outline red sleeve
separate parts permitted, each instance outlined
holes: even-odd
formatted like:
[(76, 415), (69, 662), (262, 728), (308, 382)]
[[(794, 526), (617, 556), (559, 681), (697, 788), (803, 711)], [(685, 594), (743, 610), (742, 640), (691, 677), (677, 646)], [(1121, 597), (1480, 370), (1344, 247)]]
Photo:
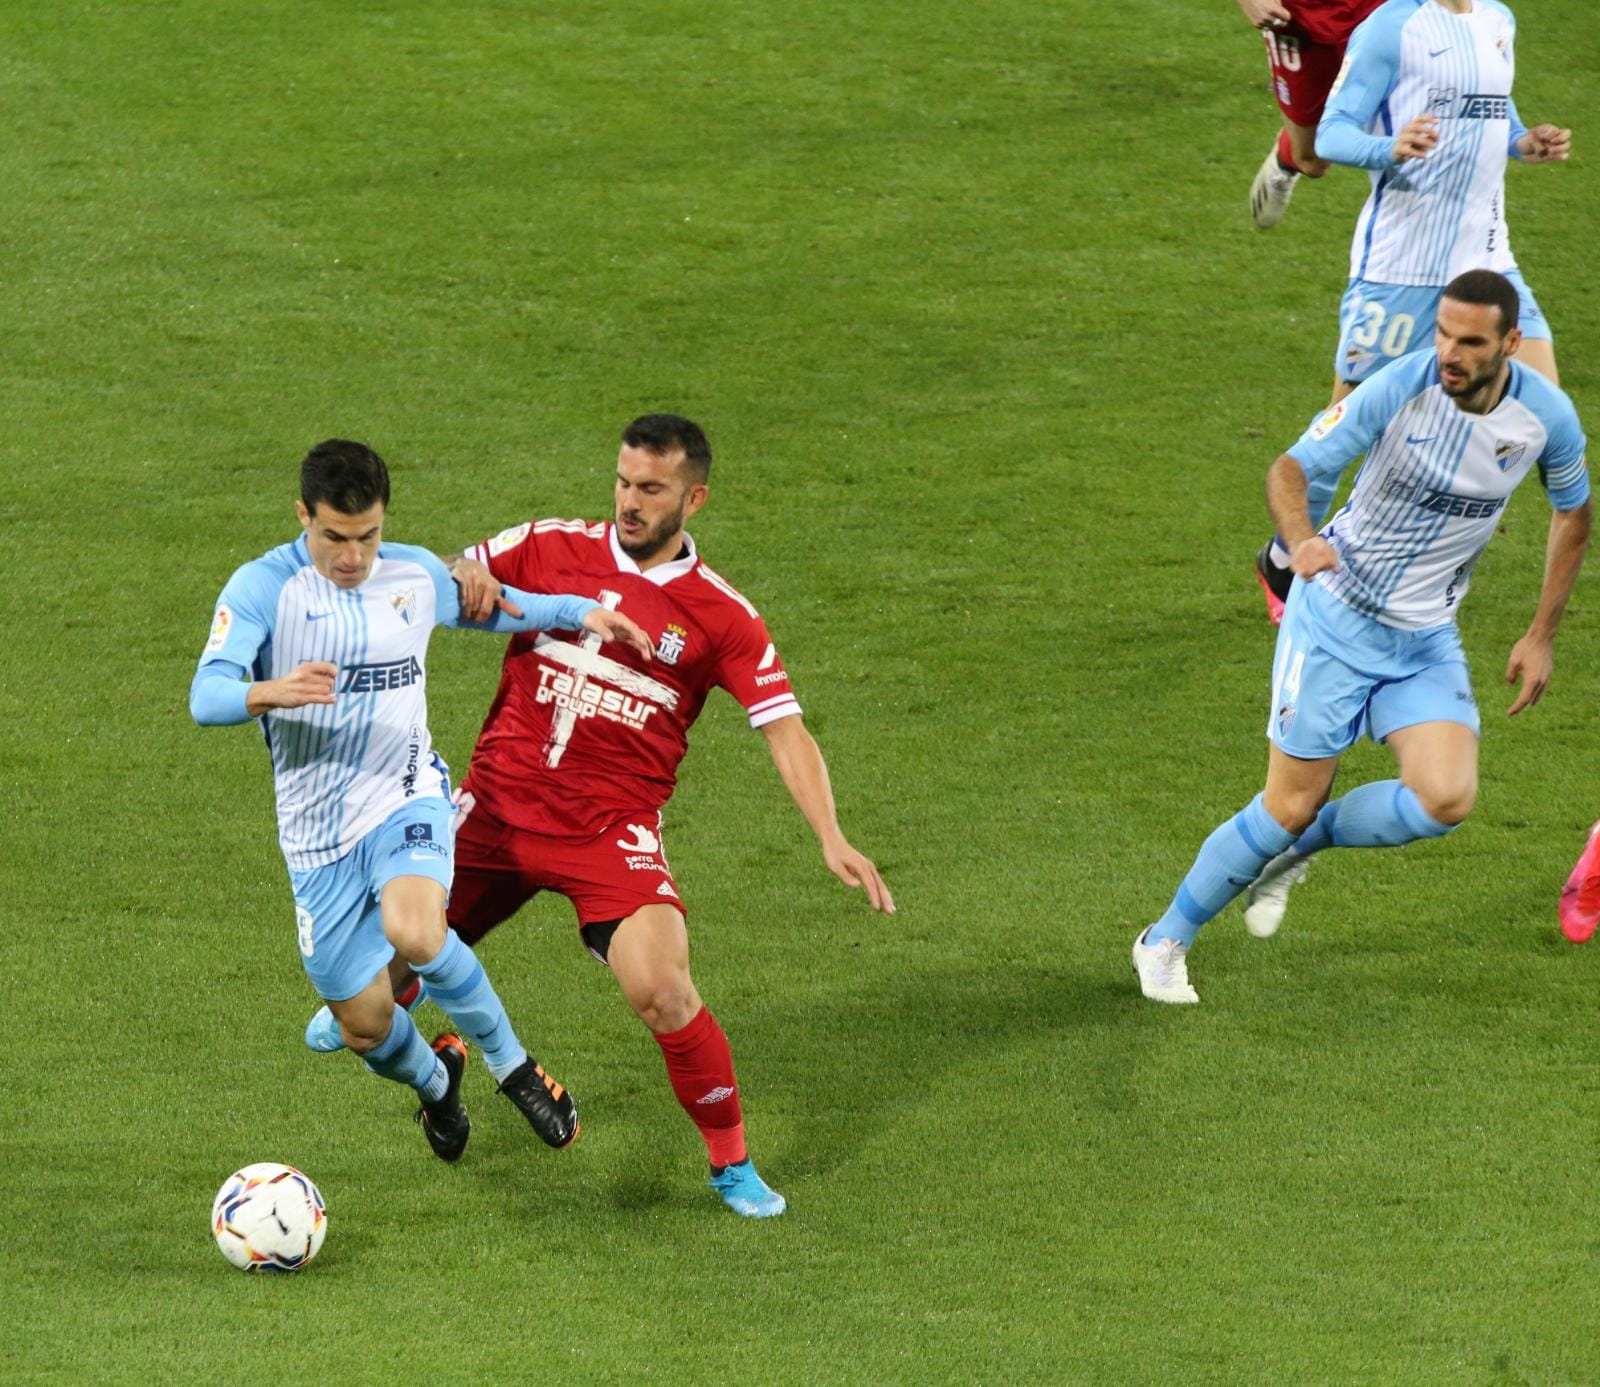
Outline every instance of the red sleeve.
[(789, 677), (761, 618), (752, 612), (741, 610), (732, 613), (719, 648), (713, 679), (745, 707), (752, 727), (758, 727), (783, 717), (801, 713)]
[(501, 532), (468, 549), (465, 556), (485, 565), (499, 582), (528, 591), (543, 591), (536, 580), (538, 565), (538, 547), (533, 541), (532, 522), (527, 522)]

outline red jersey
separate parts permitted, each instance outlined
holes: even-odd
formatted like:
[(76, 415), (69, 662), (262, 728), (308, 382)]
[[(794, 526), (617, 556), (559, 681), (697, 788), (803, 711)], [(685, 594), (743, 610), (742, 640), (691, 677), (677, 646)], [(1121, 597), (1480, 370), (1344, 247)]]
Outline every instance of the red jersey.
[(657, 810), (670, 798), (691, 727), (714, 685), (725, 689), (743, 704), (754, 728), (801, 711), (760, 614), (738, 591), (702, 562), (686, 536), (687, 554), (643, 572), (621, 548), (609, 523), (544, 520), (518, 526), (467, 550), (467, 556), (485, 564), (499, 581), (529, 591), (586, 594), (627, 614), (647, 632), (657, 653), (649, 663), (621, 643), (602, 644), (593, 633), (564, 631), (518, 634), (509, 641), (498, 689), (474, 751), (467, 787), (494, 817), (521, 829), (558, 838), (589, 839), (627, 815)]
[(1336, 45), (1345, 45), (1356, 26), (1382, 4), (1385, 0), (1285, 0), (1285, 7), (1289, 9), (1293, 23), (1315, 42)]

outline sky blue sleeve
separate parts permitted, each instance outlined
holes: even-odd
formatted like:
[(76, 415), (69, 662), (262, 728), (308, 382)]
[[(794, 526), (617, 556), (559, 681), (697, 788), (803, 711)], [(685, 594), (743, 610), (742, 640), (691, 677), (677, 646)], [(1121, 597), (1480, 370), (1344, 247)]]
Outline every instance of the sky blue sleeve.
[(247, 705), (249, 682), (245, 680), (246, 669), (232, 662), (218, 659), (205, 662), (197, 670), (192, 680), (189, 698), (190, 711), (196, 723), (202, 726), (231, 725), (251, 720)]
[(1585, 461), (1586, 439), (1576, 412), (1567, 397), (1557, 394), (1551, 406), (1538, 410), (1547, 430), (1546, 446), (1538, 461), (1539, 474), (1553, 507), (1563, 511), (1578, 509), (1589, 499), (1590, 492)]
[(1518, 148), (1518, 141), (1527, 132), (1527, 128), (1520, 118), (1514, 100), (1508, 97), (1508, 115), (1510, 127), (1507, 150), (1508, 157), (1521, 161), (1522, 156)]
[(522, 609), (524, 616), (518, 620), (497, 607), (487, 621), (481, 623), (459, 620), (455, 624), (463, 627), (505, 633), (545, 630), (575, 630), (581, 628), (584, 616), (602, 604), (590, 598), (574, 595), (536, 594), (505, 586), (502, 591), (505, 599)]
[[(1334, 163), (1374, 170), (1394, 168), (1393, 136), (1386, 103), (1398, 80), (1401, 30), (1411, 11), (1399, 6), (1385, 5), (1360, 24), (1351, 37), (1342, 74), (1330, 94), (1315, 136), (1316, 154)], [(1368, 134), (1368, 126), (1383, 111), (1382, 134)]]
[(1353, 461), (1367, 451), (1407, 401), (1423, 388), (1435, 358), (1431, 351), (1401, 358), (1378, 370), (1342, 401), (1318, 414), (1302, 437), (1286, 451), (1298, 462), (1309, 480), (1337, 476)]

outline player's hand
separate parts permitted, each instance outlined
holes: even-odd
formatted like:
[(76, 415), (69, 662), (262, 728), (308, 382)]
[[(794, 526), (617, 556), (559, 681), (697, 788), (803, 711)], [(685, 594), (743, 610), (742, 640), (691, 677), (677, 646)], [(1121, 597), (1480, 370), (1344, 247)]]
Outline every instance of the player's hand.
[(653, 646), (648, 636), (636, 622), (619, 612), (599, 607), (588, 612), (583, 619), (584, 627), (606, 641), (619, 641), (634, 649), (647, 661), (653, 658)]
[(270, 708), (288, 709), (315, 704), (331, 704), (335, 702), (333, 690), (338, 668), (331, 662), (302, 662), (288, 675), (280, 679), (252, 683), (247, 698), (247, 707), (254, 711)]
[(1295, 544), (1291, 552), (1290, 567), (1294, 573), (1308, 581), (1316, 574), (1325, 571), (1337, 571), (1339, 566), (1336, 550), (1320, 535), (1314, 535)]
[(824, 845), (824, 857), (827, 867), (847, 886), (863, 888), (872, 908), (886, 914), (895, 914), (895, 906), (891, 893), (874, 863), (841, 839), (837, 845)]
[(451, 566), (450, 572), (458, 587), (461, 612), (466, 620), (478, 623), (487, 622), (497, 607), (518, 620), (523, 616), (523, 609), (504, 597), (504, 589), (483, 564), (471, 559), (460, 558)]
[(1399, 133), (1394, 142), (1392, 153), (1395, 163), (1399, 164), (1414, 159), (1424, 159), (1437, 146), (1439, 136), (1437, 119), (1429, 115), (1421, 115), (1410, 121)]
[(1548, 123), (1529, 128), (1517, 141), (1517, 151), (1522, 163), (1536, 163), (1567, 160), (1570, 153), (1572, 131)]
[(1249, 23), (1258, 29), (1273, 28), (1281, 28), (1289, 22), (1291, 15), (1287, 8), (1276, 0), (1239, 0), (1240, 7)]
[(1539, 702), (1553, 673), (1553, 642), (1540, 636), (1526, 635), (1513, 646), (1506, 670), (1506, 681), (1508, 685), (1516, 684), (1520, 678), (1522, 685), (1517, 697), (1508, 710), (1509, 717)]

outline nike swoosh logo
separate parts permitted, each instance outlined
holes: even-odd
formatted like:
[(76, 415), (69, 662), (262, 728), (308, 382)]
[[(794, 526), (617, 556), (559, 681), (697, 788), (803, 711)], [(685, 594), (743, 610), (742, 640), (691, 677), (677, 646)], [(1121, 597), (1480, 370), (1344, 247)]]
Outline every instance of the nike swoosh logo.
[(1243, 889), (1253, 884), (1256, 879), (1255, 877), (1247, 878), (1239, 877), (1229, 874), (1226, 879), (1230, 885)]
[(1438, 50), (1430, 50), (1429, 54), (1430, 58), (1435, 58), (1450, 50), (1452, 46), (1447, 46)]
[(1424, 444), (1433, 441), (1435, 436), (1419, 437), (1407, 435), (1407, 443), (1415, 446)]
[(331, 612), (322, 612), (318, 613), (307, 613), (306, 618), (308, 622), (313, 622), (321, 620), (331, 615)]

